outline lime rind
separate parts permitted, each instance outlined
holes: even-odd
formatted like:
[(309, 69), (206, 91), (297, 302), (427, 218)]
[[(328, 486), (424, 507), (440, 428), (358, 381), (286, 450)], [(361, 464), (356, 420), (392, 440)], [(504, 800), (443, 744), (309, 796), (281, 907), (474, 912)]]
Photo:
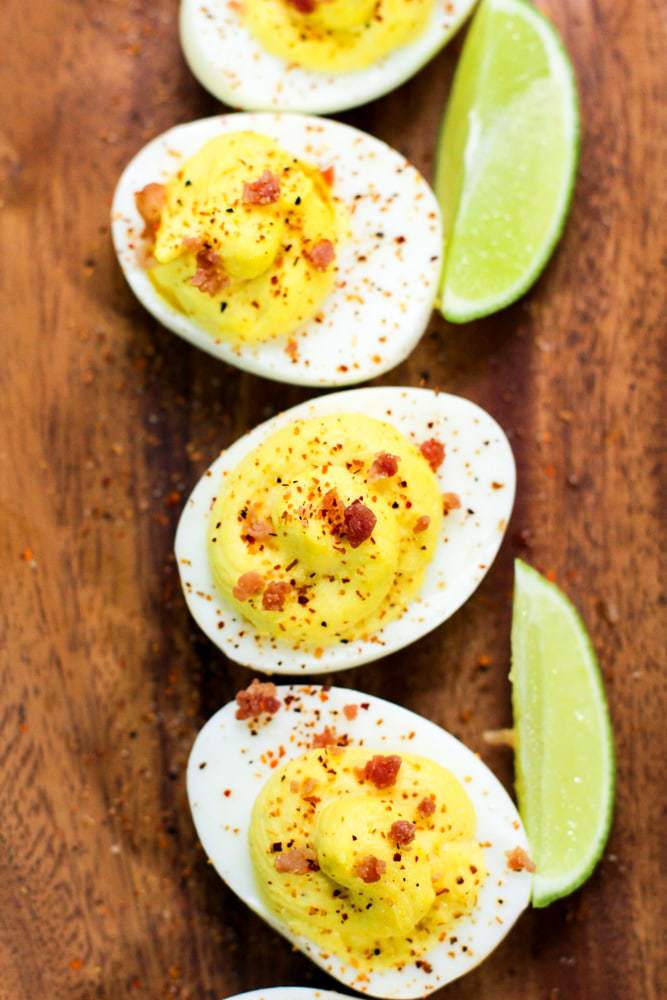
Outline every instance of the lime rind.
[[(515, 608), (512, 629), (512, 697), (517, 743), (516, 767), (519, 805), (538, 868), (533, 880), (532, 902), (535, 907), (541, 908), (573, 892), (586, 881), (602, 856), (610, 831), (613, 815), (615, 780), (615, 758), (612, 730), (600, 668), (591, 642), (580, 614), (562, 591), (521, 560), (517, 560), (515, 566)], [(540, 870), (540, 820), (545, 811), (544, 803), (557, 792), (548, 784), (549, 776), (543, 767), (539, 788), (535, 788), (535, 757), (542, 754), (542, 747), (534, 745), (536, 741), (546, 730), (546, 725), (533, 727), (529, 740), (521, 739), (528, 726), (523, 710), (533, 696), (533, 708), (538, 700), (537, 680), (528, 667), (526, 617), (534, 610), (536, 601), (540, 601), (540, 610), (532, 619), (539, 629), (538, 619), (546, 607), (557, 617), (567, 638), (577, 642), (577, 663), (582, 665), (591, 697), (587, 706), (593, 713), (597, 737), (596, 750), (599, 754), (601, 771), (595, 828), (590, 835), (588, 850), (577, 858), (576, 863), (557, 872)]]
[[(546, 266), (562, 234), (574, 190), (580, 151), (580, 122), (578, 93), (575, 73), (562, 41), (554, 25), (527, 0), (483, 0), (472, 22), (456, 74), (448, 107), (442, 123), (438, 144), (435, 188), (445, 219), (452, 218), (445, 242), (445, 250), (438, 305), (443, 315), (449, 322), (460, 324), (484, 317), (510, 305), (522, 296), (536, 281)], [(554, 208), (551, 225), (544, 233), (539, 248), (532, 257), (530, 264), (518, 278), (499, 293), (494, 291), (486, 297), (470, 299), (456, 294), (448, 284), (448, 269), (449, 253), (466, 190), (466, 173), (470, 171), (474, 157), (471, 153), (470, 133), (466, 134), (465, 147), (462, 151), (461, 180), (451, 213), (443, 187), (444, 170), (449, 144), (444, 137), (458, 123), (452, 122), (452, 110), (456, 114), (457, 80), (467, 69), (466, 50), (477, 42), (476, 34), (482, 34), (485, 28), (484, 19), (498, 12), (521, 18), (531, 26), (541, 41), (550, 71), (545, 79), (557, 82), (563, 119), (563, 142), (568, 155), (563, 167), (560, 195)], [(468, 103), (468, 110), (474, 108), (484, 76), (483, 57), (475, 80), (477, 91)], [(480, 46), (486, 45), (486, 40), (480, 39)]]

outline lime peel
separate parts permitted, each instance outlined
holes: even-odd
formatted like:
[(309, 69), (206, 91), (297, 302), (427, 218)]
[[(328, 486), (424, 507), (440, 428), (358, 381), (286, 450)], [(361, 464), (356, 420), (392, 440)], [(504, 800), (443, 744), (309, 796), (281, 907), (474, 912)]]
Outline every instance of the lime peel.
[(445, 255), (438, 307), (450, 322), (461, 323), (485, 316), (514, 302), (533, 284), (545, 266), (561, 234), (572, 196), (579, 153), (579, 118), (576, 82), (571, 64), (554, 26), (527, 0), (482, 0), (469, 30), (454, 81), (440, 137), (435, 186), (445, 225)]
[(561, 590), (519, 559), (515, 565), (515, 592), (512, 631), (512, 696), (516, 735), (516, 780), (520, 811), (527, 831), (537, 869), (533, 882), (533, 906), (543, 907), (577, 889), (590, 875), (604, 851), (613, 816), (615, 765), (612, 730), (600, 671), (591, 642), (579, 613)]

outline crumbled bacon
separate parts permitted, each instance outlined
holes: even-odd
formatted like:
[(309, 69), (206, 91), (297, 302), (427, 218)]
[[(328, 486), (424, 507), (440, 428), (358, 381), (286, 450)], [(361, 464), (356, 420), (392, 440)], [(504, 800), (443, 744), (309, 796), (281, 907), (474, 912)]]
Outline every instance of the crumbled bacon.
[(397, 755), (376, 755), (367, 762), (363, 771), (363, 777), (371, 782), (378, 788), (386, 788), (394, 785), (402, 762), (401, 757)]
[(335, 258), (335, 251), (333, 243), (327, 238), (316, 243), (309, 248), (304, 250), (304, 255), (310, 262), (315, 269), (319, 271), (326, 271)]
[(237, 581), (232, 590), (233, 597), (240, 601), (244, 601), (261, 592), (264, 586), (264, 580), (261, 574), (255, 571), (250, 571), (240, 576)]
[(318, 871), (319, 867), (316, 852), (309, 848), (293, 848), (277, 855), (274, 862), (276, 870), (281, 873), (300, 874), (305, 874)]
[(261, 682), (255, 678), (247, 689), (239, 691), (236, 695), (237, 709), (236, 718), (240, 720), (255, 718), (264, 713), (272, 715), (276, 713), (282, 704), (276, 696), (276, 686), (270, 682)]
[(267, 169), (262, 174), (259, 179), (253, 182), (245, 182), (243, 188), (243, 204), (266, 205), (275, 203), (280, 198), (280, 181), (278, 177)]
[(141, 190), (135, 193), (135, 204), (145, 223), (145, 228), (142, 234), (143, 237), (151, 237), (155, 235), (160, 223), (162, 211), (166, 202), (166, 186), (158, 183), (149, 183)]
[(262, 603), (264, 610), (271, 610), (282, 611), (284, 606), (285, 601), (292, 588), (290, 584), (284, 581), (272, 581), (266, 588), (263, 595)]
[(414, 528), (414, 533), (420, 533), (424, 531), (430, 526), (431, 520), (429, 516), (425, 515), (421, 515), (415, 523)]
[(246, 533), (251, 536), (254, 541), (262, 541), (269, 537), (273, 532), (273, 526), (271, 520), (267, 518), (263, 518), (255, 511), (251, 510), (248, 518), (245, 523), (247, 529)]
[(358, 499), (344, 509), (345, 534), (351, 547), (356, 548), (370, 537), (377, 522), (376, 515)]
[(288, 4), (293, 7), (299, 12), (305, 14), (314, 12), (317, 5), (317, 0), (287, 0)]
[(392, 825), (390, 829), (390, 839), (399, 846), (404, 846), (409, 844), (414, 840), (416, 831), (416, 825), (410, 821), (404, 820), (397, 820)]
[(521, 847), (517, 847), (506, 853), (508, 867), (511, 871), (518, 872), (523, 871), (534, 872), (536, 868), (535, 864), (525, 850)]
[(335, 176), (335, 168), (333, 165), (329, 165), (329, 166), (322, 170), (321, 169), (321, 174), (325, 182), (328, 186), (332, 186), (334, 182)]
[(343, 712), (346, 718), (350, 721), (356, 719), (358, 712), (358, 706), (353, 704), (348, 704), (343, 707)]
[(327, 523), (333, 535), (342, 535), (345, 530), (345, 516), (344, 507), (337, 491), (334, 488), (326, 493), (322, 500), (321, 511), (322, 517)]
[(367, 884), (378, 882), (386, 869), (386, 863), (372, 855), (368, 855), (360, 859), (355, 866), (355, 873)]
[(429, 817), (434, 814), (436, 807), (435, 799), (432, 797), (425, 797), (419, 804), (417, 808), (419, 814), (424, 817)]
[(196, 255), (197, 269), (191, 279), (190, 283), (204, 293), (213, 296), (217, 294), (229, 283), (229, 279), (220, 266), (220, 257), (216, 252), (209, 249), (201, 249)]
[(392, 477), (397, 474), (399, 459), (397, 456), (384, 452), (380, 452), (375, 456), (374, 460), (369, 469), (369, 480), (373, 480)]
[(314, 735), (311, 746), (314, 748), (322, 748), (334, 746), (338, 743), (338, 736), (335, 728), (326, 726), (322, 732)]
[(443, 512), (446, 516), (450, 511), (461, 508), (461, 501), (458, 495), (454, 493), (444, 493), (442, 498), (443, 500)]
[(427, 460), (433, 471), (437, 470), (443, 462), (445, 457), (445, 449), (443, 444), (437, 439), (432, 438), (423, 442), (420, 446), (420, 450), (422, 454)]
[[(317, 786), (317, 782), (311, 777), (307, 777), (302, 782), (300, 789), (300, 794), (302, 798), (307, 799), (315, 790)], [(293, 781), (292, 786), (295, 784)]]

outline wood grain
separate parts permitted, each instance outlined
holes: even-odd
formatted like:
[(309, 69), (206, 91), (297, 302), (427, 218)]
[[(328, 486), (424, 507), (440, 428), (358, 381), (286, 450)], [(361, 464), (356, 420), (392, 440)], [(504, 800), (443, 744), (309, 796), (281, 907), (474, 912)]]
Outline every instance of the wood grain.
[[(170, 126), (217, 110), (183, 65), (175, 34), (176, 0), (87, 2), (83, 0), (4, 0), (0, 10), (0, 189), (3, 258), (0, 273), (2, 324), (0, 486), (3, 566), (0, 686), (0, 992), (1, 1000), (157, 998), (212, 1000), (261, 985), (326, 983), (324, 976), (253, 917), (208, 868), (191, 826), (184, 795), (184, 765), (194, 734), (203, 721), (248, 680), (244, 671), (225, 661), (193, 625), (178, 590), (171, 543), (181, 500), (219, 448), (272, 412), (306, 398), (306, 392), (263, 382), (211, 361), (156, 325), (133, 299), (115, 266), (108, 230), (109, 197), (124, 162), (149, 138)], [(665, 13), (658, 0), (549, 0), (549, 11), (564, 33), (581, 83), (584, 128), (581, 171), (571, 218), (557, 256), (529, 298), (493, 319), (456, 329), (437, 319), (412, 358), (383, 382), (440, 385), (486, 406), (511, 433), (519, 468), (519, 497), (509, 539), (485, 583), (463, 611), (405, 655), (339, 676), (340, 682), (400, 701), (451, 729), (479, 751), (509, 785), (510, 760), (483, 747), (481, 732), (509, 722), (508, 647), (512, 559), (518, 552), (555, 575), (582, 608), (604, 666), (618, 743), (619, 779), (617, 820), (604, 862), (583, 892), (547, 911), (528, 913), (494, 957), (446, 993), (458, 1000), (656, 1000), (667, 993), (660, 927), (665, 921), (664, 887), (665, 571), (664, 387), (666, 300)], [(429, 174), (436, 128), (458, 50), (457, 42), (405, 88), (346, 118), (398, 146)]]

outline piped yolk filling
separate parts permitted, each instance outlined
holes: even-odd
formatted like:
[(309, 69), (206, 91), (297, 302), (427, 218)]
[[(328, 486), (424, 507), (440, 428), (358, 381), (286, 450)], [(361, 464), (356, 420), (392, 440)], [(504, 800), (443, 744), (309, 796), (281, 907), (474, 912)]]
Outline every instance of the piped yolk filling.
[(341, 214), (332, 194), (331, 185), (318, 167), (302, 163), (266, 136), (250, 132), (223, 134), (207, 142), (165, 185), (151, 184), (137, 194), (137, 204), (146, 222), (146, 233), (150, 241), (150, 254), (147, 259), (149, 277), (158, 292), (174, 307), (192, 319), (216, 338), (238, 344), (261, 342), (293, 331), (316, 315), (335, 283), (337, 245), (341, 235)]
[[(371, 750), (351, 748), (313, 749), (274, 772), (255, 802), (249, 838), (251, 855), (257, 880), (268, 906), (291, 930), (364, 971), (416, 962), (451, 932), (457, 921), (471, 912), (486, 874), (482, 849), (476, 839), (476, 816), (469, 797), (454, 775), (431, 760), (414, 755), (378, 759)], [(401, 763), (393, 784), (378, 788), (368, 776), (369, 762), (392, 759)]]
[(377, 63), (393, 51), (407, 44), (424, 31), (434, 8), (434, 0), (245, 0), (242, 14), (249, 29), (263, 48), (289, 62), (310, 70), (342, 73), (364, 69)]
[(423, 453), (391, 424), (358, 414), (339, 414), (288, 424), (244, 458), (223, 483), (210, 515), (208, 557), (216, 590), (263, 635), (278, 638), (295, 646), (320, 647), (370, 636), (403, 613), (420, 588), (437, 543), (443, 519), (443, 497), (433, 470)]

